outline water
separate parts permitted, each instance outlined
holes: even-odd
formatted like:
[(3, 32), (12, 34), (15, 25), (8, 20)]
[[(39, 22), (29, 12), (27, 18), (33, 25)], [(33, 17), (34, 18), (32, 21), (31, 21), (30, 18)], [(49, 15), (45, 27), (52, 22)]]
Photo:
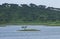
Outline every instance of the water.
[(0, 27), (0, 39), (60, 39), (60, 27), (58, 26), (48, 26), (38, 25), (34, 26), (36, 25), (27, 25), (29, 29), (30, 28), (41, 30), (42, 31), (18, 31), (16, 30), (20, 30), (22, 25), (8, 25), (5, 27)]

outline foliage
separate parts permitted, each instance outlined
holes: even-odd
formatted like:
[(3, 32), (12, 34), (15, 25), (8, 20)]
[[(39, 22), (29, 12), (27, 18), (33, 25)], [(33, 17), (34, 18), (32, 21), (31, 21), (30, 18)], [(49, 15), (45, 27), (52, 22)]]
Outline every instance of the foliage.
[(32, 3), (28, 5), (26, 4), (20, 4), (20, 6), (17, 4), (11, 4), (5, 3), (1, 5), (0, 6), (0, 24), (14, 23), (31, 23), (29, 22), (33, 23), (31, 22), (35, 23), (33, 22), (39, 23), (43, 22), (41, 23), (45, 22), (43, 23), (47, 22), (46, 23), (52, 22), (56, 22), (60, 21), (60, 8), (48, 7), (47, 7), (44, 5), (36, 5)]

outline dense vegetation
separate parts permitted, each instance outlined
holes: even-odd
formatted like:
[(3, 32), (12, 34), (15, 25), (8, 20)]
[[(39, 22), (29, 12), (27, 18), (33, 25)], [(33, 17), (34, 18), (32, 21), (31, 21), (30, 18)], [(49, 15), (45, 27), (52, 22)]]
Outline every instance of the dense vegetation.
[(36, 24), (45, 23), (60, 23), (60, 8), (48, 7), (47, 7), (44, 5), (37, 5), (32, 3), (28, 5), (26, 4), (19, 4), (21, 5), (15, 4), (11, 4), (5, 3), (1, 5), (0, 6), (0, 24), (9, 24), (9, 23), (13, 24), (17, 24), (30, 23), (38, 23)]

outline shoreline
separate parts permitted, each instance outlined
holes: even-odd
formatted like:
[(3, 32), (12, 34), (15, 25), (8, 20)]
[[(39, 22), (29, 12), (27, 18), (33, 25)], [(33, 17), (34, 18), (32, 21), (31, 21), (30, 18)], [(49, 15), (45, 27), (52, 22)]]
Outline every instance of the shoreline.
[(52, 23), (54, 24), (43, 23), (37, 24), (39, 23), (32, 23), (34, 24), (30, 23), (26, 23), (14, 24), (16, 23), (12, 24), (14, 23), (11, 23), (7, 24), (0, 24), (0, 27), (3, 27), (9, 25), (22, 25), (23, 26), (28, 25), (26, 26), (31, 25), (37, 25), (48, 26), (60, 26), (60, 24), (56, 24)]
[(8, 23), (0, 24), (0, 26), (4, 26), (11, 25), (25, 25), (23, 26), (28, 25), (38, 25), (49, 26), (60, 26), (60, 23), (58, 22), (25, 22), (17, 23), (19, 22), (15, 23), (17, 22), (12, 22)]

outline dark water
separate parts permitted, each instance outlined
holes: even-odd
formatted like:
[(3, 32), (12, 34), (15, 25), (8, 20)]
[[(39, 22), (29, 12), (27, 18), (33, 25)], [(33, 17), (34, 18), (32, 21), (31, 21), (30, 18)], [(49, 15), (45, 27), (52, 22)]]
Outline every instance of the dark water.
[(0, 27), (0, 39), (60, 39), (60, 27), (58, 26), (52, 26), (54, 27), (50, 26), (46, 26), (40, 25), (41, 26), (37, 25), (35, 26), (33, 25), (28, 25), (27, 24), (28, 28), (38, 29), (42, 31), (17, 31), (15, 30), (20, 30), (22, 25), (18, 26), (20, 25), (8, 25), (5, 27)]

